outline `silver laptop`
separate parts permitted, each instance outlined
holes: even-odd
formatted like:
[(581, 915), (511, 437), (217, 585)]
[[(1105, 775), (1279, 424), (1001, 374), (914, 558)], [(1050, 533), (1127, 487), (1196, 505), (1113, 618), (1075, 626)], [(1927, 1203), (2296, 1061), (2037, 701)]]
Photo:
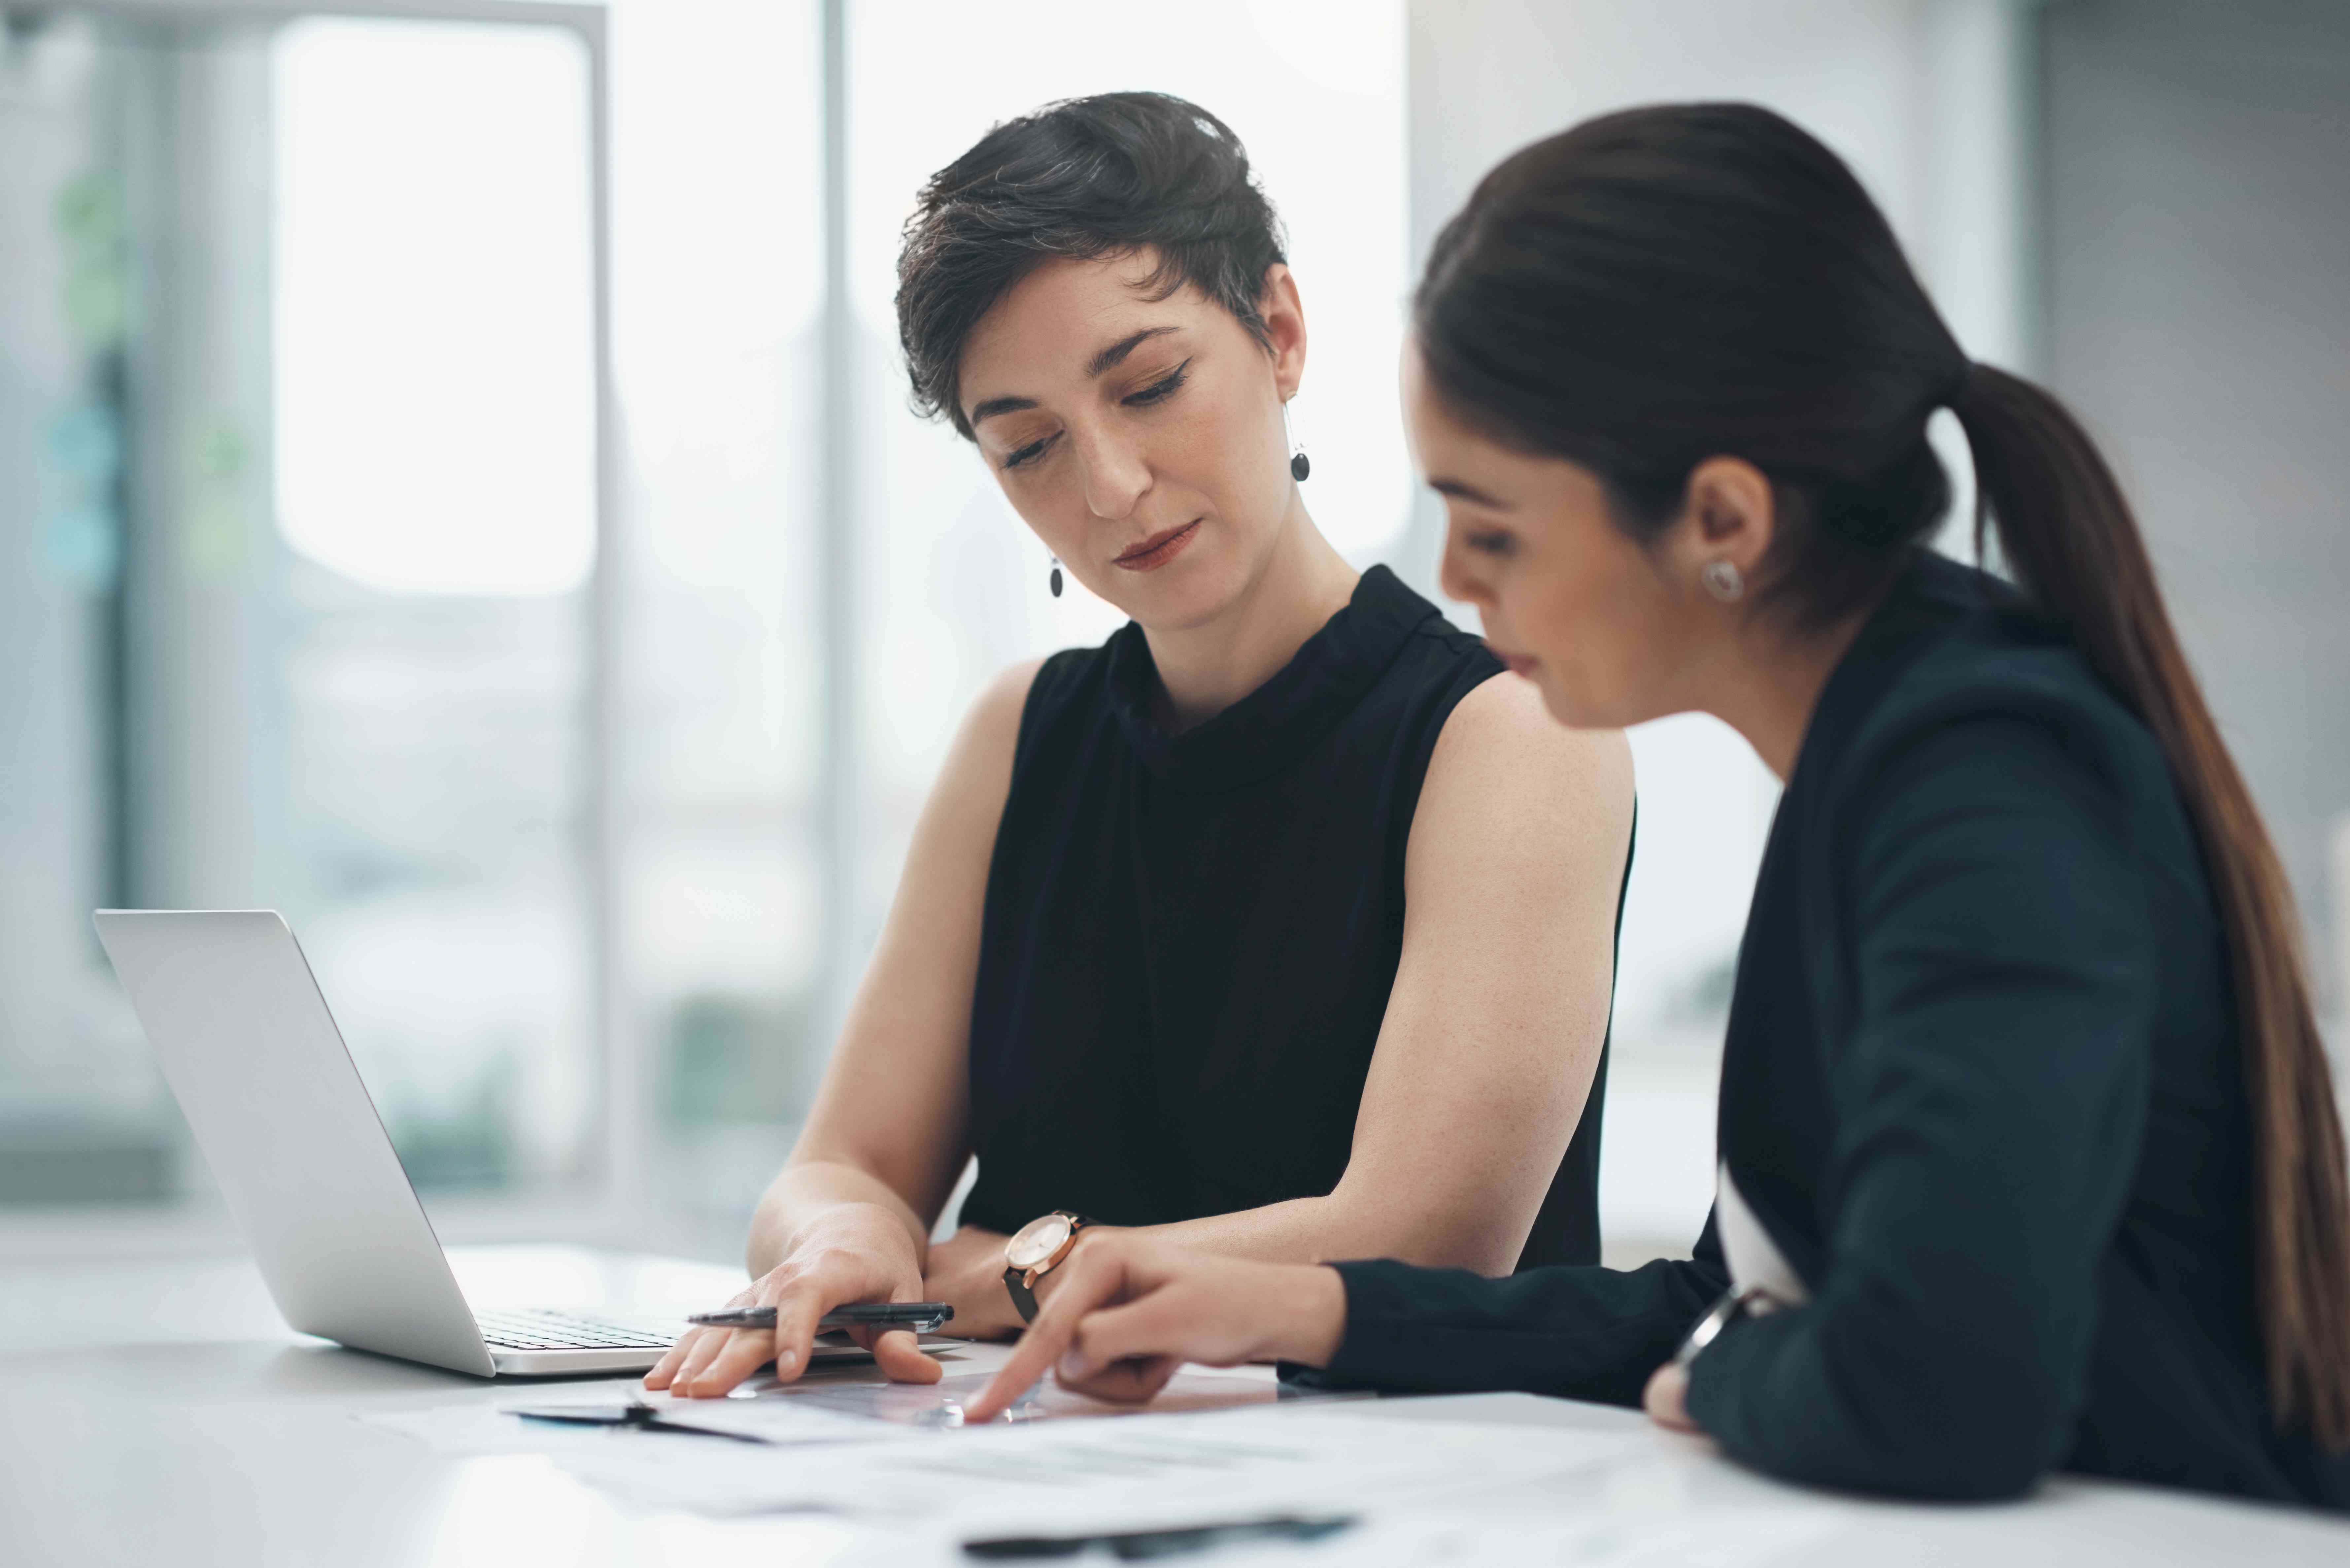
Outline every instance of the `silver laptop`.
[[(484, 1376), (608, 1373), (650, 1369), (685, 1326), (681, 1323), (625, 1322), (554, 1312), (475, 1312), (466, 1302), (290, 929), (276, 911), (96, 911), (93, 922), (193, 1133), (287, 1323), (296, 1330), (367, 1350)], [(814, 1360), (864, 1360), (856, 1345), (819, 1342)]]

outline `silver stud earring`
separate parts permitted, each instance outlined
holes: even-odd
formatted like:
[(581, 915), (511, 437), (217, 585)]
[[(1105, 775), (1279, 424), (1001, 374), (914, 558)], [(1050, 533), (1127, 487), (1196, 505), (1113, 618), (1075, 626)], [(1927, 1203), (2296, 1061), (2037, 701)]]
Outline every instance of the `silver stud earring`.
[(1742, 597), (1744, 590), (1742, 576), (1735, 564), (1727, 558), (1718, 558), (1705, 564), (1700, 572), (1700, 579), (1707, 592), (1721, 603), (1731, 603)]
[(1062, 597), (1064, 585), (1062, 569), (1056, 556), (1052, 556), (1048, 582), (1051, 594), (1055, 598)]

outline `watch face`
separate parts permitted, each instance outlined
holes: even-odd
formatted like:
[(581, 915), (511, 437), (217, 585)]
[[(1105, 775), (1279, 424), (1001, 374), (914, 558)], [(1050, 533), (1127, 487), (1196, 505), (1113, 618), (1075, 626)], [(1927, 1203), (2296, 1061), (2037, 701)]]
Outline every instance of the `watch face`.
[(1022, 1228), (1007, 1243), (1004, 1255), (1008, 1266), (1024, 1270), (1040, 1266), (1063, 1246), (1071, 1234), (1071, 1222), (1066, 1215), (1055, 1212), (1035, 1220)]

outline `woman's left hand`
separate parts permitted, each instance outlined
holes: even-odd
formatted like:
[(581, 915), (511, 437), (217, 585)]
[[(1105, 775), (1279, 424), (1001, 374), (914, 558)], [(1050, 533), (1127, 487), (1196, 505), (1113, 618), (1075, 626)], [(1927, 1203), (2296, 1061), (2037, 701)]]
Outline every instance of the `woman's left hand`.
[(1688, 1378), (1685, 1367), (1677, 1363), (1669, 1362), (1661, 1366), (1652, 1374), (1646, 1386), (1643, 1401), (1646, 1411), (1657, 1424), (1677, 1431), (1696, 1432), (1700, 1429), (1688, 1413), (1686, 1407)]

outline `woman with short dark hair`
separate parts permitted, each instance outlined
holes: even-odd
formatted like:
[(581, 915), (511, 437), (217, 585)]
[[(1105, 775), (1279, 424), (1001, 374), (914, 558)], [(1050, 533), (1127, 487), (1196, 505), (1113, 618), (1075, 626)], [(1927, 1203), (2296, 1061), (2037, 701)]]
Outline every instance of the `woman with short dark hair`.
[[(1229, 129), (1191, 103), (1130, 92), (1059, 104), (998, 128), (931, 182), (905, 234), (898, 307), (916, 407), (953, 421), (1065, 570), (1134, 618), (1106, 643), (1007, 670), (975, 704), (918, 825), (894, 906), (807, 1126), (754, 1222), (745, 1305), (774, 1305), (777, 1329), (689, 1334), (647, 1380), (691, 1395), (722, 1394), (772, 1355), (785, 1377), (804, 1368), (818, 1316), (847, 1302), (946, 1300), (958, 1334), (1010, 1334), (1052, 1292), (1080, 1230), (1137, 1227), (1236, 1256), (1296, 1261), (1377, 1251), (1501, 1274), (1522, 1263), (1596, 1260), (1596, 1136), (1618, 897), (1629, 859), (1632, 779), (1622, 737), (1559, 732), (1489, 653), (1383, 568), (1355, 573), (1307, 514), (1283, 412), (1306, 366), (1305, 318), (1273, 212)], [(940, 1374), (906, 1333), (865, 1336), (891, 1376), (929, 1381)], [(932, 1224), (972, 1154), (979, 1171), (953, 1236), (931, 1245)]]
[[(2178, 647), (2132, 515), (2088, 436), (2048, 392), (1961, 353), (1858, 182), (1820, 142), (1759, 108), (1699, 104), (1613, 114), (1524, 150), (1495, 169), (1439, 240), (1419, 293), (1406, 400), (1419, 463), (1450, 508), (1445, 581), (1563, 722), (1616, 726), (1695, 709), (1730, 722), (1785, 783), (1741, 951), (1721, 1075), (1718, 1203), (1692, 1259), (1624, 1272), (1569, 1266), (1495, 1281), (1385, 1262), (1274, 1268), (1116, 1236), (1081, 1253), (1059, 1297), (970, 1417), (985, 1419), (1044, 1369), (1105, 1397), (1145, 1397), (1180, 1361), (1289, 1357), (1333, 1381), (1410, 1389), (1516, 1388), (1647, 1407), (1762, 1469), (1804, 1481), (1947, 1499), (2010, 1496), (2056, 1469), (2350, 1508), (2350, 1217), (2342, 1137), (2279, 864)], [(1925, 428), (1939, 408), (1957, 414), (2012, 585), (1931, 552), (1951, 493)]]

